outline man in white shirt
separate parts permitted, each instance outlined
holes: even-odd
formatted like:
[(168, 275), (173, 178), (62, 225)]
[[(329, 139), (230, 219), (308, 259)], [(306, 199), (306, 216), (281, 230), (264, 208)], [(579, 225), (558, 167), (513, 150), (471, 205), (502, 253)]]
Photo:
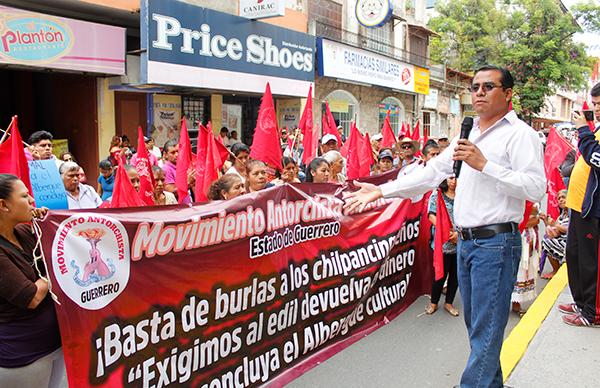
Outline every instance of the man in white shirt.
[(463, 161), (457, 185), (454, 212), (458, 235), (458, 274), (465, 321), (469, 335), (471, 353), (459, 387), (465, 388), (478, 387), (498, 388), (504, 386), (499, 358), (504, 332), (511, 306), (511, 294), (515, 283), (521, 252), (521, 237), (517, 226), (523, 219), (525, 200), (539, 202), (546, 192), (542, 145), (535, 131), (517, 117), (514, 111), (509, 111), (509, 103), (512, 97), (513, 78), (507, 69), (487, 65), (477, 70), (472, 82), (471, 90), (474, 109), (479, 115), (467, 140), (455, 138), (444, 152), (428, 162), (425, 168), (379, 186), (357, 182), (361, 188), (358, 192), (346, 195), (346, 209), (362, 211), (367, 203), (382, 197), (397, 197), (406, 198), (421, 194), (436, 187), (445, 179), (452, 176), (454, 160)]

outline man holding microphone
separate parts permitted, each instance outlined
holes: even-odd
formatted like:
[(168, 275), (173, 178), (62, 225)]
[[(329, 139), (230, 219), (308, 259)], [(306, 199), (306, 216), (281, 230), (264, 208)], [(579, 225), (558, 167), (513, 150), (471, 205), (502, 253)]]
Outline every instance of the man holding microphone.
[(542, 144), (534, 130), (509, 109), (514, 81), (508, 69), (487, 65), (475, 71), (471, 87), (473, 106), (478, 115), (467, 139), (455, 138), (443, 153), (427, 163), (425, 168), (379, 186), (356, 182), (362, 189), (346, 196), (346, 211), (363, 210), (366, 204), (383, 197), (411, 198), (436, 188), (443, 180), (452, 176), (455, 161), (463, 162), (458, 176), (454, 211), (458, 234), (458, 279), (471, 348), (470, 356), (461, 380), (461, 388), (496, 388), (504, 386), (499, 357), (504, 333), (511, 307), (511, 295), (515, 282), (521, 254), (521, 236), (517, 226), (523, 219), (526, 200), (536, 202), (542, 199), (546, 191)]

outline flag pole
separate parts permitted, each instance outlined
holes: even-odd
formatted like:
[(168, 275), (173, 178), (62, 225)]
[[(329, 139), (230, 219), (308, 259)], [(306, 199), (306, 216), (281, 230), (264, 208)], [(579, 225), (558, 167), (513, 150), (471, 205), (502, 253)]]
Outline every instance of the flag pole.
[[(236, 160), (245, 167), (245, 163), (244, 163), (231, 152), (229, 148), (225, 147), (230, 155), (236, 159), (234, 160)], [(202, 124), (198, 121), (195, 122), (199, 125), (201, 125)]]
[[(11, 122), (6, 130), (0, 129), (4, 134), (0, 140), (0, 144), (2, 144), (6, 139), (7, 138), (9, 129), (11, 128), (14, 121), (17, 116), (13, 116)], [(21, 142), (28, 147), (30, 146), (30, 145), (23, 141)]]

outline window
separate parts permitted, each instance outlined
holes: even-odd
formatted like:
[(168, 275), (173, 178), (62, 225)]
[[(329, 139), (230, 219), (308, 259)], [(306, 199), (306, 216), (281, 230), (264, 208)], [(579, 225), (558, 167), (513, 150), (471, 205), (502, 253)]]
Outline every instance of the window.
[(308, 20), (314, 20), (342, 29), (342, 5), (326, 0), (308, 0)]
[(423, 111), (423, 116), (422, 127), (420, 133), (422, 137), (426, 133), (428, 137), (430, 136), (431, 132), (431, 112), (429, 112)]
[[(385, 109), (385, 105), (389, 106), (392, 111), (390, 114), (390, 124), (394, 133), (397, 137), (401, 129), (401, 124), (404, 120), (405, 112), (403, 104), (397, 99), (392, 97), (388, 97), (380, 103), (379, 124), (379, 129), (382, 129), (387, 114), (387, 110)], [(396, 115), (393, 114), (395, 108), (397, 108), (398, 114)]]
[(388, 23), (383, 26), (376, 28), (366, 28), (367, 32), (367, 36), (370, 40), (367, 40), (367, 48), (373, 50), (388, 54), (391, 54), (391, 47), (392, 23)]
[(410, 28), (410, 60), (415, 64), (423, 66), (427, 66), (427, 59), (428, 37), (421, 36), (421, 33), (417, 30), (413, 28)]
[[(333, 118), (339, 121), (339, 125), (343, 125), (343, 132), (347, 139), (349, 135), (350, 131), (350, 127), (351, 121), (355, 121), (355, 113), (358, 103), (354, 96), (346, 91), (342, 90), (336, 90), (328, 95), (326, 98), (330, 100), (333, 99), (347, 101), (348, 107), (347, 112), (338, 112), (332, 111)], [(325, 101), (322, 101), (322, 112), (326, 112), (326, 106)], [(331, 103), (330, 106), (331, 109)], [(322, 129), (322, 123), (321, 126)]]

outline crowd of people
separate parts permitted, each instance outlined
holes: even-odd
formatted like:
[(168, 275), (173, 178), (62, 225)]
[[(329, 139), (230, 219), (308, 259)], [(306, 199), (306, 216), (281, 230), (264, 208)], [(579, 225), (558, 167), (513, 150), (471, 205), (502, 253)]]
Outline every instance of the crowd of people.
[[(556, 219), (540, 211), (540, 202), (546, 191), (542, 146), (538, 137), (509, 107), (514, 82), (508, 70), (494, 66), (484, 66), (476, 72), (470, 89), (478, 116), (468, 138), (449, 141), (445, 136), (422, 144), (405, 137), (390, 147), (381, 147), (381, 135), (373, 136), (372, 145), (376, 163), (371, 168), (371, 176), (397, 170), (397, 179), (379, 186), (358, 182), (359, 191), (345, 195), (346, 210), (362, 209), (369, 203), (382, 197), (410, 198), (415, 202), (424, 197), (425, 212), (433, 225), (431, 249), (436, 249), (433, 240), (437, 229), (442, 230), (440, 211), (447, 211), (450, 225), (449, 235), (441, 248), (443, 259), (441, 277), (436, 276), (431, 286), (431, 300), (424, 310), (429, 316), (437, 311), (441, 295), (445, 292), (444, 309), (454, 317), (462, 314), (453, 304), (456, 292), (461, 291), (462, 311), (469, 335), (471, 354), (462, 378), (461, 387), (502, 387), (499, 354), (510, 309), (520, 316), (526, 313), (522, 304), (536, 298), (536, 283), (547, 259), (552, 269), (541, 278), (551, 279), (566, 260), (574, 302), (560, 306), (566, 323), (577, 326), (600, 326), (598, 275), (600, 192), (595, 190), (600, 176), (600, 163), (595, 156), (600, 153), (600, 144), (582, 114), (575, 113), (575, 123), (580, 133), (579, 156), (569, 169), (560, 169), (569, 186), (557, 194), (560, 216)], [(12, 386), (56, 386), (64, 367), (56, 316), (43, 271), (36, 271), (36, 237), (24, 223), (43, 216), (46, 210), (34, 208), (32, 199), (23, 182), (11, 174), (0, 174), (0, 266), (5, 280), (0, 283), (0, 380)], [(270, 175), (270, 167), (262, 161), (249, 158), (250, 147), (237, 139), (237, 132), (222, 128), (218, 136), (231, 155), (205, 193), (210, 201), (228, 200), (277, 185), (305, 182), (343, 184), (346, 180), (346, 159), (342, 156), (336, 135), (326, 134), (320, 140), (319, 155), (306, 165), (302, 163), (302, 145), (298, 131), (281, 130), (282, 170)], [(117, 169), (124, 168), (134, 189), (140, 191), (140, 178), (135, 166), (137, 154), (125, 136), (114, 136), (106, 158), (98, 163), (99, 176), (96, 189), (87, 183), (85, 174), (71, 153), (63, 152), (58, 159), (52, 155), (52, 134), (40, 130), (29, 137), (28, 157), (35, 159), (54, 159), (67, 193), (69, 210), (97, 208), (111, 202)], [(155, 183), (154, 200), (156, 205), (177, 204), (179, 195), (175, 186), (179, 142), (169, 139), (160, 151), (151, 138), (144, 138)], [(600, 83), (591, 90), (596, 118), (600, 122), (600, 87)], [(188, 176), (189, 201), (193, 200), (194, 174)], [(455, 161), (463, 161), (462, 173), (455, 172)], [(15, 368), (29, 368), (30, 373), (14, 373)]]

